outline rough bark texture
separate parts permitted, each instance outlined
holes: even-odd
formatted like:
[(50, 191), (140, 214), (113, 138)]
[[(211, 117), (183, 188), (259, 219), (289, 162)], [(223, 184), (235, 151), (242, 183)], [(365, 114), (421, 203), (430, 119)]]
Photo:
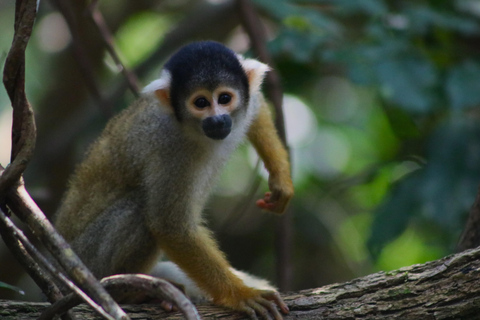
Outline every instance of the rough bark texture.
[[(480, 247), (421, 265), (415, 265), (387, 273), (381, 272), (340, 284), (334, 284), (315, 289), (311, 289), (283, 295), (292, 312), (285, 319), (385, 319), (400, 319), (404, 320), (415, 319), (427, 320), (434, 319), (480, 319)], [(0, 318), (5, 320), (14, 319), (36, 319), (48, 304), (44, 303), (28, 303), (9, 301), (0, 301)], [(160, 307), (153, 305), (128, 305), (123, 308), (133, 319), (175, 319), (182, 318), (179, 313), (166, 314)], [(245, 317), (214, 306), (199, 306), (198, 309), (203, 319), (225, 318), (230, 319), (240, 319)], [(75, 309), (77, 316), (82, 319), (99, 319), (86, 305)]]

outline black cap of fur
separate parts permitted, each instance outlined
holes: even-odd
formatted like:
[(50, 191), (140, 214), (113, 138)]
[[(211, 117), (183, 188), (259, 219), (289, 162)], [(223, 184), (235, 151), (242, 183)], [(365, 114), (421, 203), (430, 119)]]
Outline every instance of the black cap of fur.
[(169, 71), (171, 76), (170, 93), (171, 102), (178, 120), (182, 119), (181, 112), (183, 108), (179, 105), (195, 90), (202, 88), (209, 90), (213, 90), (220, 85), (231, 86), (240, 90), (242, 102), (246, 105), (249, 99), (249, 86), (247, 76), (236, 55), (233, 51), (221, 44), (213, 41), (203, 41), (189, 44), (183, 47), (168, 60), (164, 67)]

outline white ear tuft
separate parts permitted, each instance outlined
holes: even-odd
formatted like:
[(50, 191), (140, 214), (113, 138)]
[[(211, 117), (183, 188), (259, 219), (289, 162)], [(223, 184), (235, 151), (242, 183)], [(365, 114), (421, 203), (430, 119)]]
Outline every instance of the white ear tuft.
[(163, 70), (159, 79), (153, 81), (145, 87), (142, 91), (142, 93), (152, 93), (158, 90), (164, 89), (168, 89), (170, 87), (171, 77), (170, 72), (166, 70)]
[(245, 59), (242, 55), (238, 55), (239, 60), (241, 64), (247, 75), (250, 87), (250, 94), (251, 94), (259, 90), (267, 71), (271, 70), (269, 66), (257, 60), (253, 59)]
[(169, 71), (163, 70), (159, 79), (155, 80), (145, 87), (142, 91), (142, 93), (147, 94), (152, 93), (156, 96), (160, 103), (160, 106), (169, 113), (173, 113), (173, 108), (170, 101), (170, 92), (171, 76)]

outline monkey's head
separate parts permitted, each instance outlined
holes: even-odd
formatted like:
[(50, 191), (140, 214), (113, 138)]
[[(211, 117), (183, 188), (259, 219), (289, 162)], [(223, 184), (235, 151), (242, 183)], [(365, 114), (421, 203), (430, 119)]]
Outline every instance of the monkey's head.
[(214, 140), (221, 140), (226, 138), (235, 127), (237, 122), (248, 112), (250, 97), (260, 90), (260, 86), (264, 76), (269, 68), (265, 64), (253, 59), (246, 59), (219, 43), (210, 41), (192, 43), (183, 47), (170, 58), (165, 65), (160, 78), (145, 87), (144, 92), (154, 92), (160, 103), (168, 112), (172, 112), (178, 122), (185, 127)]

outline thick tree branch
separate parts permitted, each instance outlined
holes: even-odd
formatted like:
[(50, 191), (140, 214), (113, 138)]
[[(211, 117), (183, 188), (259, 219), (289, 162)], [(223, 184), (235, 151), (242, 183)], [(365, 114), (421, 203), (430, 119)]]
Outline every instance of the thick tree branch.
[[(340, 284), (334, 284), (315, 289), (305, 290), (283, 296), (291, 311), (284, 319), (320, 319), (324, 320), (335, 319), (363, 319), (376, 320), (399, 319), (405, 320), (472, 319), (480, 319), (478, 311), (480, 307), (480, 247), (421, 265), (416, 265), (389, 272), (380, 272)], [(0, 310), (5, 314), (12, 314), (25, 320), (36, 317), (49, 305), (38, 303), (20, 303), (12, 301), (0, 301)], [(125, 311), (135, 318), (162, 319), (178, 319), (179, 313), (170, 314), (164, 313), (158, 305), (129, 305), (123, 306)], [(218, 307), (208, 306), (197, 306), (202, 319), (244, 319), (242, 315)], [(85, 319), (92, 319), (94, 314), (86, 307), (79, 307), (74, 310)]]
[(464, 230), (458, 244), (458, 251), (462, 251), (468, 249), (474, 248), (480, 245), (480, 189), (479, 187), (475, 201), (470, 210), (468, 219)]

